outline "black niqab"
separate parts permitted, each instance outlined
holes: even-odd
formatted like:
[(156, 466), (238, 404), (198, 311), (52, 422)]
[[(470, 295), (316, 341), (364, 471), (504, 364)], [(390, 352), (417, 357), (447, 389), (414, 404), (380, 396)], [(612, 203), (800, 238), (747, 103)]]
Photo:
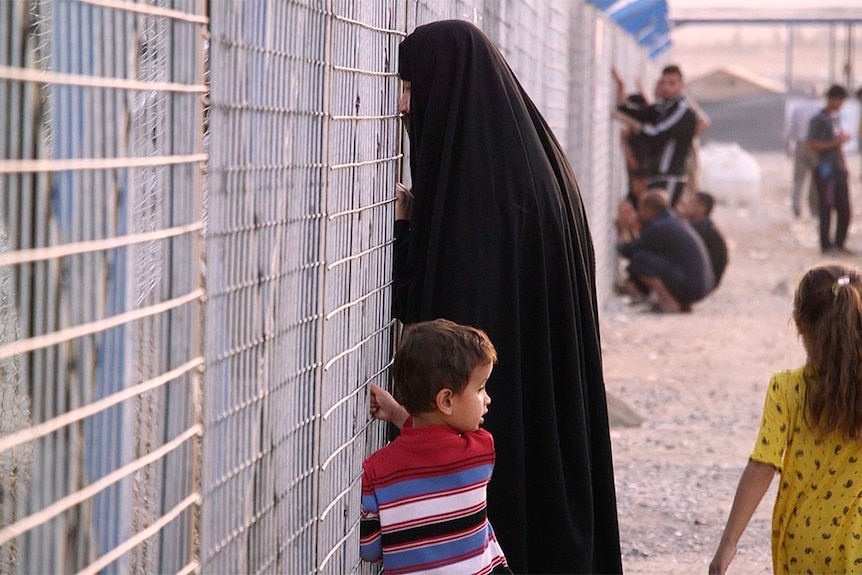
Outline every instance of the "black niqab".
[(488, 495), (489, 519), (515, 573), (621, 573), (620, 550), (605, 391), (602, 373), (592, 243), (575, 177), (555, 137), (493, 43), (476, 27), (464, 21), (442, 21), (419, 27), (400, 44), (399, 74), (411, 84), (411, 165), (414, 200), (409, 242), (402, 243), (404, 265), (396, 265), (396, 313), (407, 323), (443, 317), (487, 331), (500, 356), (487, 387), (492, 400), (485, 426), (495, 437), (497, 460)]

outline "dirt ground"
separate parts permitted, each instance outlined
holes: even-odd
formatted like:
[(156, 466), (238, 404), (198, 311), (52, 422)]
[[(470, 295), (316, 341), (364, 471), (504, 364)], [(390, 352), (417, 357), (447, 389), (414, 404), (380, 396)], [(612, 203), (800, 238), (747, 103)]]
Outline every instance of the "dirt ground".
[[(635, 305), (616, 295), (601, 317), (605, 376), (608, 392), (621, 399), (645, 420), (639, 427), (611, 427), (624, 569), (628, 575), (688, 575), (706, 572), (729, 511), (735, 489), (758, 430), (766, 385), (773, 372), (803, 364), (805, 354), (790, 321), (792, 296), (796, 281), (805, 268), (825, 260), (817, 247), (817, 222), (807, 215), (796, 221), (790, 211), (791, 162), (781, 153), (755, 155), (763, 172), (759, 199), (748, 206), (717, 205), (712, 216), (729, 241), (730, 262), (719, 289), (687, 315), (662, 315), (648, 312), (643, 304)], [(730, 574), (771, 573), (770, 522), (776, 480), (770, 489), (741, 540)], [(849, 156), (854, 219), (846, 247), (862, 254), (862, 225), (858, 155)], [(858, 256), (846, 259), (858, 265), (862, 259)]]

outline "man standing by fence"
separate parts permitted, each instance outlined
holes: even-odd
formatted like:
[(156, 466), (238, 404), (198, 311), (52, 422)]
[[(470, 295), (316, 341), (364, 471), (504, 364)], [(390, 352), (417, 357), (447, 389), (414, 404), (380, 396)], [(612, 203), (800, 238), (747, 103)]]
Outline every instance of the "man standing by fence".
[(686, 159), (691, 149), (698, 123), (697, 116), (683, 94), (684, 83), (681, 69), (676, 65), (668, 65), (664, 69), (656, 87), (657, 101), (635, 117), (620, 108), (613, 116), (626, 124), (643, 138), (648, 149), (645, 165), (650, 174), (649, 179), (650, 186), (660, 186), (666, 189), (670, 197), (671, 206), (675, 207), (681, 198), (686, 184)]

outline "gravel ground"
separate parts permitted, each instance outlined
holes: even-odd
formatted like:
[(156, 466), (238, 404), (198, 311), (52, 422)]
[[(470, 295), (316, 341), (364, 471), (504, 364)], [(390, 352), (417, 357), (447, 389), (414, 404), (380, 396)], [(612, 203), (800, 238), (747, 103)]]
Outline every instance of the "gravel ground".
[[(763, 175), (760, 196), (748, 206), (717, 205), (713, 217), (730, 244), (730, 263), (720, 288), (690, 314), (658, 315), (616, 296), (601, 317), (605, 376), (608, 392), (623, 401), (645, 420), (639, 427), (612, 427), (616, 480), (624, 568), (627, 575), (685, 575), (705, 573), (719, 538), (740, 476), (757, 434), (766, 385), (773, 372), (803, 364), (804, 352), (790, 320), (793, 289), (802, 271), (824, 259), (817, 246), (817, 222), (808, 216), (795, 220), (790, 211), (791, 162), (782, 154), (756, 154)], [(743, 535), (730, 574), (771, 573), (770, 522), (776, 480)], [(847, 247), (862, 254), (862, 217), (856, 207)], [(859, 205), (858, 157), (851, 157), (851, 201)], [(859, 256), (847, 259), (858, 265)]]

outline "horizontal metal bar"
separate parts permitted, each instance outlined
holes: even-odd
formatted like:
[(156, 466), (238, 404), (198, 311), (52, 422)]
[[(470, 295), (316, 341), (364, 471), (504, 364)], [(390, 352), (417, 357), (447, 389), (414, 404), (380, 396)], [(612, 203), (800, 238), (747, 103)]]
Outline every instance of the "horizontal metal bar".
[(185, 567), (178, 571), (177, 571), (176, 575), (190, 575), (193, 573), (201, 573), (201, 567), (200, 562), (196, 560), (191, 560)]
[(45, 436), (71, 424), (104, 411), (110, 407), (159, 387), (204, 364), (204, 357), (198, 357), (166, 373), (108, 396), (102, 399), (65, 413), (39, 424), (18, 431), (0, 438), (0, 453), (22, 444)]
[(160, 459), (193, 437), (203, 433), (203, 427), (200, 423), (191, 427), (168, 443), (105, 476), (88, 486), (64, 497), (43, 509), (3, 528), (0, 532), (0, 546), (25, 532), (37, 526), (45, 523), (70, 508), (87, 500), (116, 482), (144, 467)]
[(209, 166), (209, 173), (220, 174), (224, 173), (231, 174), (255, 173), (276, 171), (281, 172), (285, 172), (305, 170), (316, 170), (328, 167), (324, 163), (310, 163), (308, 164), (295, 164), (291, 165), (279, 164), (234, 165), (216, 166)]
[(404, 154), (398, 154), (391, 157), (372, 160), (340, 164), (330, 166), (330, 170), (335, 170), (355, 167), (359, 167), (371, 165), (380, 164), (387, 162), (395, 161), (402, 158)]
[(96, 158), (63, 159), (13, 160), (0, 160), (0, 174), (50, 172), (89, 170), (102, 170), (149, 167), (196, 163), (204, 163), (207, 159), (207, 154), (191, 154), (187, 155), (156, 156), (148, 157)]
[(397, 119), (402, 115), (399, 113), (393, 113), (395, 114), (381, 115), (334, 115), (329, 117), (333, 120), (339, 121), (350, 120), (384, 120)]
[(391, 360), (379, 370), (373, 374), (360, 386), (352, 392), (335, 403), (324, 413), (321, 419), (325, 422), (328, 418), (336, 409), (355, 396), (366, 391), (369, 383), (384, 373), (391, 366), (392, 362)]
[[(206, 494), (208, 496), (217, 489), (222, 487), (237, 477), (240, 473), (254, 465), (266, 455), (263, 451), (258, 451), (258, 452), (240, 464), (235, 466), (227, 472), (207, 489)], [(209, 422), (209, 428), (213, 427), (212, 422)]]
[(0, 66), (0, 80), (6, 80), (86, 87), (146, 91), (193, 93), (207, 93), (207, 88), (205, 84), (187, 84), (168, 82), (154, 82), (123, 78), (95, 76), (57, 72), (27, 68), (18, 68), (6, 66)]
[(352, 353), (384, 330), (388, 329), (398, 320), (392, 319), (381, 327), (370, 334), (349, 348), (337, 354), (324, 365), (324, 371), (328, 370), (332, 365), (342, 358)]
[(354, 209), (333, 213), (328, 216), (328, 220), (331, 221), (339, 217), (355, 214), (395, 202), (396, 198), (392, 197), (384, 200)]
[(355, 441), (364, 436), (364, 432), (377, 421), (373, 418), (366, 421), (362, 426), (350, 439), (340, 444), (338, 448), (329, 455), (320, 466), (320, 471), (325, 471), (330, 464), (337, 456), (339, 454), (352, 445)]
[(78, 575), (94, 575), (130, 551), (135, 547), (154, 535), (183, 512), (191, 506), (200, 504), (201, 498), (199, 494), (192, 494), (187, 497), (150, 526), (134, 535), (101, 557), (84, 569), (78, 572)]
[(398, 77), (398, 72), (385, 72), (356, 68), (332, 65), (332, 69), (341, 72), (345, 72), (354, 73), (367, 76), (380, 77)]
[(378, 27), (368, 24), (358, 20), (352, 19), (336, 14), (332, 14), (335, 20), (347, 23), (366, 29), (383, 33), (406, 37), (407, 33), (405, 31)]
[(356, 305), (368, 299), (374, 295), (389, 288), (393, 282), (389, 281), (358, 298), (350, 301), (336, 308), (328, 313), (325, 317), (328, 320), (339, 313)]
[(0, 253), (0, 266), (11, 265), (40, 261), (118, 248), (141, 243), (169, 238), (201, 230), (203, 226), (202, 222), (196, 222), (192, 224), (167, 229), (98, 240), (72, 243), (49, 247), (15, 251)]
[(348, 495), (353, 488), (353, 486), (361, 480), (362, 472), (360, 472), (354, 475), (354, 476), (344, 489), (336, 495), (319, 516), (318, 521), (323, 522), (330, 512), (344, 496)]
[(328, 265), (326, 269), (329, 271), (345, 263), (359, 259), (364, 256), (384, 248), (395, 241), (393, 240), (389, 240), (381, 244), (376, 245), (368, 249), (350, 255), (335, 261)]
[(78, 0), (79, 2), (92, 5), (149, 15), (188, 22), (202, 24), (209, 24), (209, 18), (205, 16), (184, 12), (177, 10), (163, 8), (149, 4), (116, 0)]
[(343, 550), (344, 544), (352, 537), (354, 532), (361, 522), (361, 517), (357, 514), (349, 528), (342, 538), (337, 541), (329, 552), (323, 558), (317, 569), (317, 573), (323, 573), (328, 562), (339, 550)]
[(201, 288), (185, 295), (154, 305), (124, 313), (93, 322), (76, 326), (58, 331), (13, 342), (0, 347), (0, 359), (3, 359), (38, 349), (44, 348), (77, 338), (107, 330), (134, 321), (159, 314), (203, 298), (204, 292)]
[(294, 529), (293, 533), (287, 534), (284, 538), (281, 548), (285, 549), (289, 546), (312, 527), (317, 522), (316, 517), (312, 517)]
[[(246, 532), (264, 516), (276, 507), (274, 503), (270, 503), (266, 507), (258, 509), (257, 512), (246, 519), (243, 525), (235, 528), (223, 538), (223, 540), (213, 547), (210, 551), (208, 558), (212, 558), (233, 541), (240, 537)], [(311, 518), (306, 522), (305, 526), (309, 526), (316, 522), (316, 518)], [(301, 531), (293, 536), (288, 536), (287, 540), (290, 541), (290, 538), (298, 536)], [(264, 572), (261, 568), (256, 572)]]

